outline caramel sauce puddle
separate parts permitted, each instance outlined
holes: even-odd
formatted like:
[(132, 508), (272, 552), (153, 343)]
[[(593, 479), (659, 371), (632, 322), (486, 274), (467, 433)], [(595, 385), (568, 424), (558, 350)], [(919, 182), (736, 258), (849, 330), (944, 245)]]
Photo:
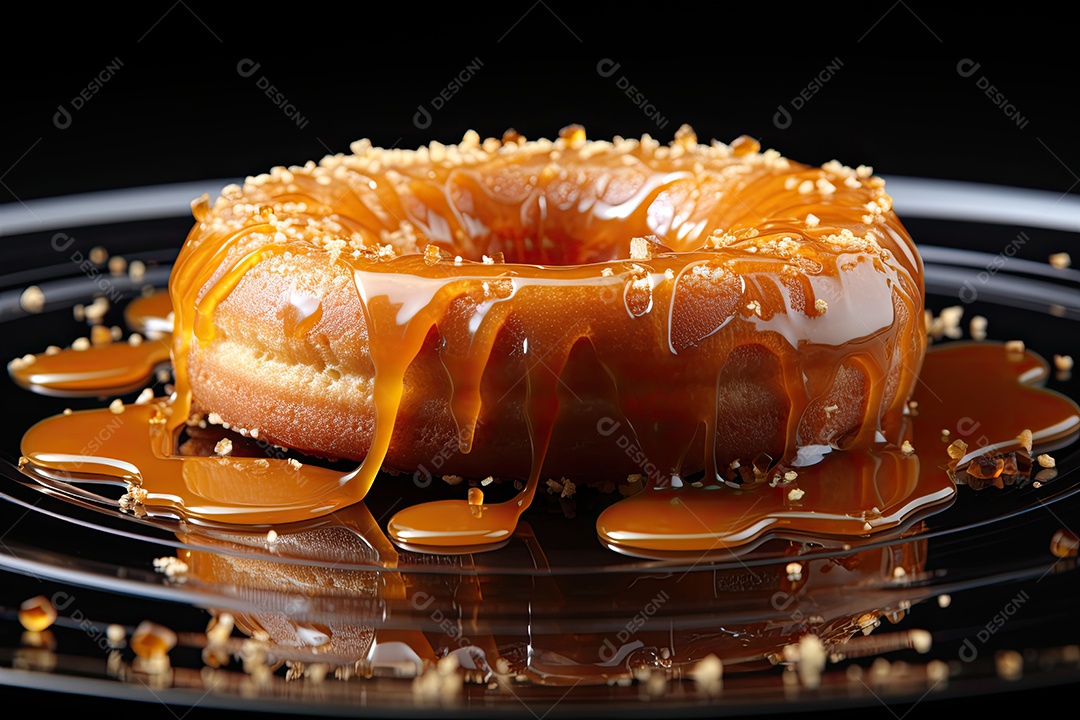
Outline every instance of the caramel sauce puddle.
[(1020, 451), (1019, 433), (1031, 429), (1034, 442), (1044, 444), (1075, 435), (1080, 427), (1080, 408), (1069, 398), (1039, 386), (1050, 373), (1046, 361), (1030, 351), (1014, 352), (999, 342), (953, 342), (929, 348), (915, 392), (906, 435), (912, 452), (882, 443), (862, 452), (831, 452), (815, 465), (797, 469), (797, 477), (790, 482), (734, 490), (719, 487), (647, 489), (605, 510), (597, 521), (598, 535), (608, 546), (634, 554), (644, 551), (710, 551), (742, 545), (766, 534), (809, 537), (858, 537), (897, 527), (919, 513), (948, 506), (956, 496), (952, 470), (959, 463), (948, 455), (948, 445), (960, 439), (970, 446), (961, 463), (978, 455)]
[(55, 352), (34, 355), (32, 363), (18, 363), (10, 366), (10, 375), (17, 384), (29, 390), (48, 395), (121, 395), (145, 387), (157, 368), (169, 364), (172, 340), (172, 307), (168, 293), (157, 292), (131, 301), (125, 309), (125, 320), (129, 328), (145, 335), (131, 338), (129, 342), (114, 342), (81, 350), (70, 347)]

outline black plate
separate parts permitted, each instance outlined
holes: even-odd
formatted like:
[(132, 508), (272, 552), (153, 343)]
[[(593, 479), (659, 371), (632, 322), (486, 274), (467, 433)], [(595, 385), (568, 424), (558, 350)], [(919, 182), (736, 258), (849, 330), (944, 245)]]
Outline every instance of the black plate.
[[(14, 699), (27, 697), (20, 688), (42, 688), (51, 703), (69, 692), (87, 700), (109, 698), (168, 704), (178, 717), (193, 709), (239, 709), (333, 715), (427, 715), (409, 680), (387, 678), (285, 682), (282, 668), (269, 689), (252, 689), (235, 662), (228, 674), (204, 675), (197, 644), (213, 608), (313, 623), (343, 623), (375, 633), (413, 629), (445, 634), (454, 648), (477, 632), (534, 639), (535, 649), (563, 634), (615, 638), (643, 609), (589, 589), (657, 583), (696, 589), (671, 594), (644, 618), (640, 632), (700, 628), (705, 633), (768, 622), (794, 633), (817, 612), (829, 620), (879, 608), (891, 609), (862, 656), (830, 662), (817, 690), (787, 682), (780, 666), (727, 673), (720, 697), (705, 696), (687, 679), (669, 682), (662, 693), (650, 693), (647, 681), (625, 686), (467, 685), (459, 703), (437, 708), (444, 715), (727, 715), (885, 707), (897, 717), (927, 702), (941, 709), (993, 695), (995, 707), (1010, 699), (1073, 689), (1080, 674), (1080, 627), (1075, 623), (1076, 557), (1058, 558), (1049, 549), (1055, 531), (1080, 527), (1080, 449), (1075, 441), (1056, 448), (1059, 476), (1044, 487), (977, 493), (961, 486), (956, 504), (917, 525), (856, 548), (810, 544), (797, 548), (799, 562), (811, 573), (877, 549), (881, 558), (917, 558), (921, 573), (897, 579), (885, 565), (867, 574), (851, 597), (822, 586), (796, 591), (783, 583), (793, 544), (772, 541), (738, 556), (659, 561), (621, 556), (599, 546), (585, 500), (569, 521), (558, 504), (538, 503), (526, 516), (529, 529), (495, 552), (440, 560), (394, 551), (378, 531), (399, 501), (378, 483), (352, 527), (372, 524), (347, 558), (332, 559), (280, 541), (272, 548), (256, 535), (216, 537), (215, 553), (254, 564), (266, 577), (298, 567), (331, 568), (344, 586), (311, 593), (273, 583), (258, 587), (171, 581), (154, 568), (154, 558), (205, 547), (214, 537), (167, 520), (137, 519), (111, 508), (47, 492), (16, 469), (21, 429), (66, 407), (101, 407), (101, 398), (52, 398), (28, 393), (5, 378), (0, 383), (9, 420), (0, 442), (0, 578), (0, 681)], [(963, 304), (967, 314), (989, 317), (991, 338), (1020, 340), (1046, 357), (1061, 353), (1080, 358), (1080, 271), (1053, 269), (1045, 261), (1052, 252), (1074, 250), (1080, 211), (1072, 200), (1035, 192), (895, 177), (888, 186), (925, 259), (929, 308)], [(190, 224), (185, 208), (191, 197), (224, 184), (212, 182), (0, 207), (5, 249), (0, 301), (6, 355), (13, 358), (87, 333), (70, 308), (104, 292), (114, 301), (111, 320), (119, 323), (121, 306), (145, 284), (164, 287), (172, 260)], [(104, 627), (113, 622), (131, 628), (149, 618), (181, 633), (170, 682), (136, 674), (122, 680), (109, 671)], [(15, 612), (22, 601), (42, 593), (61, 606), (54, 656), (34, 655), (24, 646)], [(81, 263), (97, 245), (149, 267), (141, 282)], [(33, 283), (46, 290), (45, 312), (29, 314), (18, 305), (22, 290)], [(929, 653), (895, 646), (912, 629), (928, 630), (933, 640)], [(410, 586), (407, 597), (365, 592), (368, 582)], [(1047, 386), (1080, 399), (1080, 381), (1062, 376)], [(449, 606), (425, 604), (429, 589), (441, 587)], [(435, 611), (458, 612), (450, 628)], [(484, 603), (472, 599), (470, 588), (483, 590)], [(714, 589), (711, 597), (700, 596), (702, 583)], [(1004, 672), (1020, 659), (1020, 675)], [(795, 602), (776, 599), (787, 588)]]

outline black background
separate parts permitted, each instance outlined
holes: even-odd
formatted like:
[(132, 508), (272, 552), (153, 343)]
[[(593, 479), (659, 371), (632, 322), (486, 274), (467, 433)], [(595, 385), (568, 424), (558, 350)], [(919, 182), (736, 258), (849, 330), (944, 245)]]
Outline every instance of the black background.
[[(229, 8), (213, 3), (161, 1), (119, 8), (88, 3), (64, 7), (41, 2), (5, 11), (3, 137), (0, 143), (0, 203), (17, 203), (54, 195), (189, 180), (235, 178), (344, 151), (355, 138), (368, 137), (377, 145), (413, 148), (433, 140), (454, 143), (470, 128), (487, 137), (514, 128), (528, 137), (553, 136), (568, 123), (582, 123), (593, 139), (650, 133), (666, 143), (682, 123), (692, 124), (700, 139), (730, 141), (744, 133), (796, 160), (817, 164), (836, 158), (848, 165), (871, 164), (878, 173), (990, 182), (1076, 195), (1080, 186), (1080, 146), (1076, 141), (1074, 21), (1033, 3), (1014, 4), (1006, 13), (985, 3), (874, 2), (804, 3), (785, 8), (764, 3), (578, 3), (554, 0), (475, 4), (356, 3), (341, 9), (316, 3)], [(113, 704), (0, 688), (0, 698), (81, 711), (112, 708)], [(1003, 710), (1008, 703), (995, 697), (934, 706), (938, 712)], [(431, 101), (477, 60), (482, 65), (437, 111)], [(1072, 696), (1073, 688), (1010, 698), (1032, 708)], [(840, 68), (796, 111), (792, 101), (831, 65)], [(304, 122), (291, 119), (258, 85), (274, 84)], [(1023, 120), (1012, 119), (979, 86), (992, 83)], [(630, 82), (655, 110), (652, 118), (619, 88)], [(900, 717), (906, 709), (877, 707), (858, 716)], [(791, 114), (791, 126), (781, 129), (774, 121), (782, 104)], [(421, 104), (432, 114), (429, 127), (413, 123)], [(610, 78), (597, 72), (602, 59), (619, 63)], [(968, 78), (957, 70), (965, 59), (980, 65)], [(237, 71), (242, 60), (259, 64), (249, 78)], [(70, 112), (70, 124), (60, 128), (56, 121), (61, 105)], [(92, 95), (76, 110), (73, 101), (84, 90)], [(95, 92), (87, 88), (117, 67)]]
[[(413, 148), (430, 141), (455, 142), (470, 128), (487, 137), (513, 127), (528, 137), (553, 136), (567, 123), (581, 123), (594, 139), (650, 133), (667, 143), (682, 122), (692, 125), (702, 140), (730, 141), (744, 133), (798, 161), (873, 165), (877, 173), (984, 181), (1075, 193), (1080, 164), (1073, 102), (1077, 70), (1073, 21), (1027, 2), (1004, 13), (984, 3), (939, 4), (923, 2), (805, 3), (783, 8), (765, 3), (575, 3), (558, 0), (431, 6), (360, 3), (342, 10), (320, 4), (226, 8), (218, 4), (162, 0), (121, 12), (99, 4), (23, 7), (6, 17), (4, 138), (0, 148), (0, 203), (98, 189), (187, 180), (240, 177), (345, 151), (354, 139), (368, 137), (377, 145)], [(476, 60), (483, 65), (436, 111), (432, 100)], [(72, 100), (117, 61), (120, 65), (77, 111)], [(292, 119), (259, 89), (263, 77), (296, 109)], [(630, 83), (655, 110), (652, 118), (618, 87)], [(791, 101), (823, 74), (827, 79), (798, 111)], [(781, 104), (792, 113), (790, 126), (780, 130), (773, 121)], [(419, 129), (413, 121), (421, 104), (431, 112), (431, 126)], [(993, 84), (1010, 105), (999, 107), (979, 85)], [(596, 66), (606, 58), (620, 65), (611, 77), (600, 76)], [(72, 115), (65, 130), (53, 123), (62, 104)], [(963, 59), (980, 64), (968, 78), (957, 71)], [(237, 65), (247, 59), (260, 67), (244, 78)]]

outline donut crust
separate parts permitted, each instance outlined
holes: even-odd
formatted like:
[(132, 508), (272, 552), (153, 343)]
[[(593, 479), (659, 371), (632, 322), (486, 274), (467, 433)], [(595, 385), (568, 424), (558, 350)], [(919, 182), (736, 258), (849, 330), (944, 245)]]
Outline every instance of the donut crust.
[[(617, 482), (632, 474), (687, 477), (703, 470), (730, 481), (757, 459), (796, 465), (813, 448), (851, 449), (900, 440), (905, 407), (924, 355), (922, 266), (913, 242), (895, 214), (880, 177), (833, 162), (817, 168), (798, 164), (747, 139), (704, 145), (685, 127), (668, 146), (648, 138), (589, 141), (573, 126), (555, 140), (487, 139), (470, 132), (460, 144), (401, 151), (354, 143), (353, 153), (271, 172), (194, 203), (195, 223), (169, 285), (177, 315), (178, 384), (188, 388), (192, 409), (263, 441), (329, 459), (365, 460), (380, 422), (392, 422), (393, 434), (380, 465), (400, 472), (523, 479), (541, 461), (544, 475), (589, 483)], [(390, 392), (397, 401), (394, 418), (379, 417), (374, 399)], [(395, 353), (394, 338), (407, 331), (416, 334)]]

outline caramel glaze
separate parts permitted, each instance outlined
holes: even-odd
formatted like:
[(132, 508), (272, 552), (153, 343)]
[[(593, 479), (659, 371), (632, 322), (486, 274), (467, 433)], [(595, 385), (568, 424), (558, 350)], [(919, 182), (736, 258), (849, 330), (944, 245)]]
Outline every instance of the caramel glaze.
[[(411, 472), (449, 447), (456, 447), (441, 472), (528, 479), (518, 499), (477, 510), (463, 500), (407, 509), (395, 517), (390, 530), (399, 540), (426, 545), (471, 545), (507, 537), (544, 475), (617, 482), (642, 468), (596, 428), (600, 422), (617, 422), (652, 466), (650, 484), (664, 484), (703, 470), (710, 485), (734, 478), (731, 463), (765, 456), (790, 465), (802, 446), (865, 448), (879, 438), (898, 441), (906, 401), (923, 357), (921, 265), (879, 179), (833, 162), (819, 169), (793, 163), (743, 137), (732, 145), (701, 146), (687, 129), (665, 148), (651, 139), (587, 142), (581, 129), (570, 128), (556, 142), (486, 141), (468, 135), (460, 146), (389, 152), (358, 142), (353, 153), (264, 175), (193, 206), (197, 221), (169, 280), (176, 321), (173, 354), (177, 393), (168, 427), (177, 432), (192, 411), (212, 412), (270, 442), (318, 455), (362, 461), (325, 505), (360, 500), (381, 467)], [(630, 238), (649, 238), (632, 255)]]

